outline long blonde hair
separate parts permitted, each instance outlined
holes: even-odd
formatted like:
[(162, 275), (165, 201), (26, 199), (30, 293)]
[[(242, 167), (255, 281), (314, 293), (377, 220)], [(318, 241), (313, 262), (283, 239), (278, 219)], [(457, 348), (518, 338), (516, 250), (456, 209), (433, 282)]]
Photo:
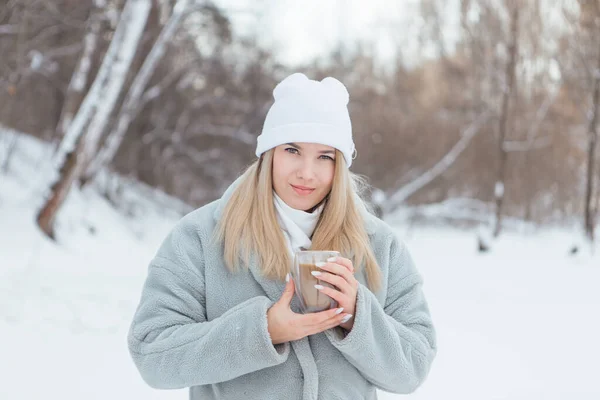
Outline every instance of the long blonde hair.
[[(223, 242), (225, 263), (230, 270), (234, 271), (239, 268), (241, 260), (248, 266), (251, 256), (255, 254), (264, 275), (272, 279), (283, 279), (288, 272), (292, 260), (276, 215), (273, 199), (272, 169), (274, 148), (265, 153), (245, 171), (226, 206), (216, 231), (215, 239)], [(358, 195), (365, 181), (348, 170), (342, 153), (336, 150), (335, 172), (331, 191), (324, 200), (324, 208), (313, 233), (311, 250), (337, 250), (344, 256), (353, 253), (352, 260), (356, 270), (365, 266), (369, 289), (374, 290), (380, 289), (381, 273), (373, 253), (360, 209), (367, 207)]]

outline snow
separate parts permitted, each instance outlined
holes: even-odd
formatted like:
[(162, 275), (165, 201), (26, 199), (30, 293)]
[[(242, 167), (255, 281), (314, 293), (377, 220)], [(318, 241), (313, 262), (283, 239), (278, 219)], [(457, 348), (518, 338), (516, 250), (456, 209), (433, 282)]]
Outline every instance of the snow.
[[(181, 215), (164, 207), (165, 196), (153, 201), (148, 187), (128, 182), (117, 209), (93, 188), (72, 191), (58, 217), (57, 244), (45, 238), (35, 226), (35, 212), (52, 176), (50, 149), (31, 138), (20, 135), (15, 156), (11, 160), (8, 175), (0, 175), (0, 352), (1, 399), (59, 398), (64, 399), (104, 399), (108, 398), (187, 399), (187, 390), (165, 391), (151, 389), (143, 382), (129, 356), (126, 343), (127, 329), (138, 302), (148, 263), (165, 235)], [(477, 400), (486, 399), (600, 399), (600, 321), (597, 314), (600, 307), (600, 257), (582, 253), (574, 257), (567, 254), (575, 233), (557, 229), (524, 234), (504, 232), (490, 253), (478, 254), (475, 230), (399, 225), (397, 233), (404, 238), (425, 280), (425, 290), (438, 335), (439, 352), (426, 383), (408, 398)], [(380, 400), (402, 399), (407, 397), (380, 392)], [(182, 209), (181, 204), (172, 199), (173, 209)], [(7, 135), (0, 133), (0, 146)]]
[(499, 181), (497, 181), (494, 188), (494, 193), (496, 198), (499, 198), (503, 196), (504, 194), (504, 186), (503, 182)]
[(421, 399), (459, 398), (464, 399), (562, 399), (567, 398), (600, 399), (599, 375), (600, 371), (600, 321), (597, 314), (600, 309), (600, 295), (597, 287), (600, 276), (600, 258), (583, 257), (573, 259), (567, 254), (572, 233), (556, 231), (540, 233), (535, 237), (504, 235), (496, 244), (492, 253), (482, 255), (476, 252), (476, 238), (475, 234), (439, 229), (418, 229), (407, 242), (425, 279), (425, 289), (438, 334), (439, 352), (428, 380), (414, 398)]
[(44, 61), (44, 55), (39, 51), (34, 49), (29, 52), (29, 56), (31, 57), (30, 68), (31, 70), (35, 71), (39, 71), (43, 65)]

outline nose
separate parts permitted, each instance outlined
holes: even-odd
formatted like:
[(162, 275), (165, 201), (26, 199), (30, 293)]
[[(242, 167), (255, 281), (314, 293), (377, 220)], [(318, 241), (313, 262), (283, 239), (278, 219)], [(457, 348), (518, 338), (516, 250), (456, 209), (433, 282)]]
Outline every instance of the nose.
[(302, 160), (297, 170), (297, 178), (305, 180), (309, 180), (313, 179), (315, 172), (315, 167), (314, 163), (310, 160)]

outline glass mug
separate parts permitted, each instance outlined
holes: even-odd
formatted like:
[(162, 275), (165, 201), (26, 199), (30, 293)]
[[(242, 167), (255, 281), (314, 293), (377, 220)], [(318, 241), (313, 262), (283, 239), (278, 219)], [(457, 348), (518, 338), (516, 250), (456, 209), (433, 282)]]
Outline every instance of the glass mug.
[(292, 271), (292, 275), (295, 285), (295, 295), (298, 297), (302, 313), (307, 313), (318, 312), (337, 307), (337, 302), (314, 287), (317, 284), (335, 289), (332, 285), (327, 282), (321, 280), (311, 274), (314, 271), (323, 271), (314, 264), (321, 262), (327, 262), (327, 258), (340, 256), (340, 253), (336, 251), (297, 251), (294, 255), (294, 259)]

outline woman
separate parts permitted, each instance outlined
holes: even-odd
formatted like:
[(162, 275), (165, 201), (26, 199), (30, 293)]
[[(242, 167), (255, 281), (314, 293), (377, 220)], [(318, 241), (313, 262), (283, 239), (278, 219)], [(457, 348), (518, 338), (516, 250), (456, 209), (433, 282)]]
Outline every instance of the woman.
[[(148, 275), (128, 337), (129, 351), (144, 380), (152, 387), (166, 389), (190, 387), (190, 399), (377, 399), (376, 388), (397, 393), (411, 393), (425, 380), (436, 351), (435, 336), (426, 301), (421, 290), (422, 281), (405, 246), (385, 223), (370, 214), (357, 194), (357, 179), (349, 172), (354, 150), (348, 109), (348, 92), (342, 83), (330, 77), (316, 82), (301, 74), (293, 74), (278, 84), (273, 93), (275, 101), (267, 115), (255, 152), (259, 158), (219, 199), (185, 216), (168, 235), (149, 267)], [(321, 266), (319, 278), (334, 285), (335, 290), (326, 287), (319, 289), (338, 302), (340, 308), (301, 315), (289, 273), (293, 251), (300, 249), (337, 250), (343, 255)]]

